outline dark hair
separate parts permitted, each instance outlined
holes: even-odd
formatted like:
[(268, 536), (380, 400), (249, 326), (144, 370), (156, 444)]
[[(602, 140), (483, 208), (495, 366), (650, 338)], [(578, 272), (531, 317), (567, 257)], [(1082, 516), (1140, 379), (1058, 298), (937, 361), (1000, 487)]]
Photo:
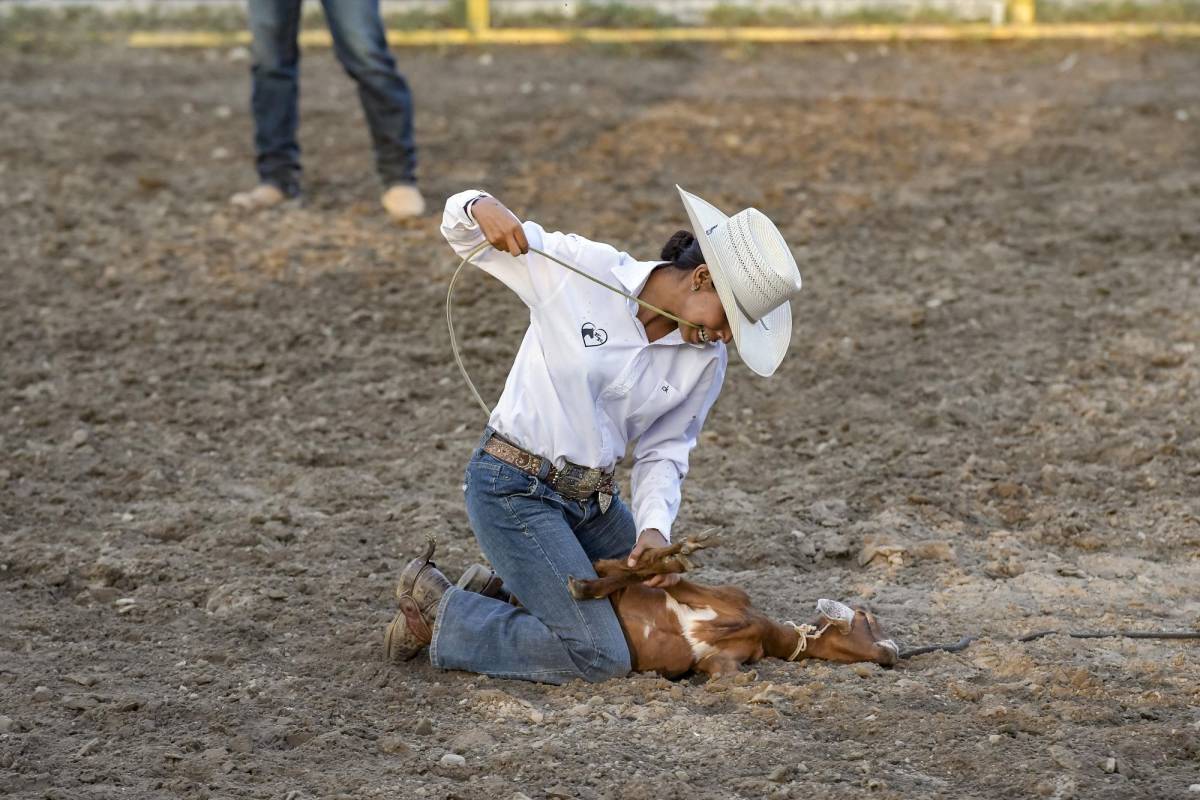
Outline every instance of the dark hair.
[(680, 230), (671, 236), (663, 247), (660, 256), (664, 263), (680, 269), (689, 271), (706, 262), (697, 238), (688, 230)]

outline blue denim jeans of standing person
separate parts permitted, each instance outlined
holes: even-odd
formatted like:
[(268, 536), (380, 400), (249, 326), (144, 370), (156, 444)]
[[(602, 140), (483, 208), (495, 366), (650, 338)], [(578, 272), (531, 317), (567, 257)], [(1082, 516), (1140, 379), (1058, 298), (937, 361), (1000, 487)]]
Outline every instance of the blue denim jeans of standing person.
[[(416, 151), (413, 132), (413, 110), (410, 90), (389, 52), (379, 8), (379, 0), (321, 0), (337, 57), (346, 71), (355, 81), (373, 142), (377, 170), (385, 186), (416, 183)], [(300, 193), (300, 148), (297, 140), (300, 56), (297, 38), (301, 19), (301, 0), (248, 0), (252, 38), (252, 108), (255, 124), (255, 141), (258, 175), (263, 182), (274, 184), (290, 196)]]
[(625, 675), (631, 670), (628, 645), (609, 599), (575, 600), (568, 591), (567, 577), (594, 578), (593, 560), (626, 557), (636, 541), (635, 523), (626, 505), (617, 497), (604, 514), (595, 495), (585, 501), (564, 498), (543, 482), (548, 463), (537, 478), (477, 449), (466, 469), (465, 492), (468, 515), (479, 544), (506, 587), (521, 601), (523, 607), (455, 588), (447, 590), (439, 606), (430, 649), (430, 663), (439, 668), (464, 670), (493, 676), (559, 684), (578, 678), (593, 682)]

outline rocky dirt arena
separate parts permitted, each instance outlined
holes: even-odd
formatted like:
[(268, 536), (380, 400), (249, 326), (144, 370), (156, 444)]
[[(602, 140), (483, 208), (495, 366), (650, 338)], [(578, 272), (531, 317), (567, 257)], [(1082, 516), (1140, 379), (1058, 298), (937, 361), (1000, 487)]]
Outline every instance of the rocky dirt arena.
[[(461, 505), (461, 473), (484, 421), (451, 361), (442, 304), (455, 259), (436, 231), (440, 213), (404, 227), (383, 217), (356, 93), (327, 51), (305, 54), (302, 106), (307, 198), (303, 207), (247, 218), (225, 200), (253, 180), (245, 51), (135, 52), (106, 46), (55, 54), (6, 49), (0, 61), (0, 795), (24, 798), (533, 798), (1177, 798), (1200, 797), (1200, 643), (1051, 637), (1016, 645), (1012, 637), (1040, 630), (1200, 630), (1200, 46), (1158, 43), (1108, 44), (401, 51), (397, 57), (416, 91), (424, 187), (437, 209), (450, 192), (483, 186), (527, 217), (650, 257), (685, 220), (675, 182), (732, 211), (752, 204), (779, 221), (805, 272), (791, 355), (776, 379), (760, 380), (736, 362), (694, 457), (676, 535), (716, 528), (725, 546), (706, 554), (697, 581), (740, 584), (773, 616), (803, 620), (821, 596), (867, 603), (904, 645), (983, 637), (963, 653), (923, 655), (891, 669), (770, 661), (723, 683), (645, 677), (555, 688), (381, 663), (381, 631), (394, 612), (393, 577), (433, 533), (450, 576), (480, 557)], [(496, 398), (524, 326), (519, 300), (476, 271), (461, 284), (456, 310), (465, 357), (486, 398)]]

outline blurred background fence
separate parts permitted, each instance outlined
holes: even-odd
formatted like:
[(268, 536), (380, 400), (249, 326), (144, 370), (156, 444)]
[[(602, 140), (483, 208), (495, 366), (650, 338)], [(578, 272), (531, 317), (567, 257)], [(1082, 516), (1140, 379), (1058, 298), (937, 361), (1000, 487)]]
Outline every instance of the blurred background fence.
[[(841, 19), (862, 22), (928, 21), (933, 22), (1003, 21), (997, 18), (1012, 0), (624, 0), (615, 3), (602, 0), (489, 0), (491, 24), (553, 25), (557, 23), (617, 27), (681, 25), (769, 25), (802, 24)], [(1200, 0), (1038, 0), (1037, 17), (1044, 21), (1200, 21)], [(0, 12), (19, 10), (87, 9), (111, 13), (170, 17), (243, 10), (247, 0), (0, 0)], [(468, 0), (382, 0), (384, 14), (397, 19), (426, 17), (454, 22), (455, 17), (464, 18)], [(318, 7), (316, 0), (309, 0), (309, 6)]]
[[(385, 19), (398, 43), (419, 44), (484, 42), (557, 43), (579, 39), (606, 41), (669, 39), (800, 41), (838, 37), (822, 35), (819, 29), (840, 28), (848, 38), (950, 38), (975, 36), (997, 38), (1072, 36), (1088, 37), (1166, 35), (1200, 36), (1200, 0), (381, 0)], [(147, 34), (130, 41), (147, 45), (201, 43), (201, 38), (158, 36), (153, 31), (244, 32), (246, 0), (0, 0), (0, 34), (37, 18), (63, 18), (100, 29), (131, 29)], [(310, 44), (323, 44), (319, 2), (308, 0), (305, 27), (311, 30)], [(860, 36), (845, 33), (852, 27), (860, 28)]]

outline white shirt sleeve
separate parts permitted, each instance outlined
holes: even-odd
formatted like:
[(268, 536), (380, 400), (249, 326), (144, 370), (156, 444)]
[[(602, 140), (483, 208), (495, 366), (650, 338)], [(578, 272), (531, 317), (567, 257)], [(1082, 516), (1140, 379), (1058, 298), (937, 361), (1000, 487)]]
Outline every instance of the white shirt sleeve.
[[(571, 272), (532, 252), (519, 257), (487, 247), (471, 259), (474, 263), (510, 288), (532, 309), (554, 295)], [(546, 232), (538, 223), (527, 221), (521, 223), (530, 246), (546, 252), (603, 280), (608, 278), (612, 268), (632, 258), (628, 254), (617, 250), (610, 245), (593, 242), (577, 235)], [(446, 202), (441, 229), (443, 236), (460, 257), (466, 256), (471, 250), (486, 241), (478, 225), (463, 207), (472, 200), (486, 194), (480, 190), (468, 190), (451, 196)]]
[(694, 389), (682, 403), (655, 421), (640, 438), (634, 450), (634, 464), (631, 472), (632, 508), (638, 534), (649, 528), (658, 529), (669, 542), (671, 537), (671, 528), (680, 506), (682, 482), (688, 472), (690, 451), (694, 448), (706, 417), (721, 391), (727, 365), (728, 354), (723, 347), (720, 356), (710, 363)]

